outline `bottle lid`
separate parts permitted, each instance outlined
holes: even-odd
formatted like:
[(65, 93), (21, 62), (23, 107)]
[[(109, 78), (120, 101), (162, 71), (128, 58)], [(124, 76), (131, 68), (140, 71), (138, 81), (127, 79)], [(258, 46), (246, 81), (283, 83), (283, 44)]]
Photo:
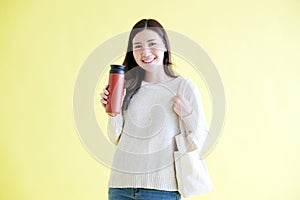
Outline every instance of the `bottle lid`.
[(109, 65), (111, 66), (110, 73), (113, 73), (124, 74), (125, 70), (125, 66), (124, 65), (120, 65), (112, 64), (113, 65)]

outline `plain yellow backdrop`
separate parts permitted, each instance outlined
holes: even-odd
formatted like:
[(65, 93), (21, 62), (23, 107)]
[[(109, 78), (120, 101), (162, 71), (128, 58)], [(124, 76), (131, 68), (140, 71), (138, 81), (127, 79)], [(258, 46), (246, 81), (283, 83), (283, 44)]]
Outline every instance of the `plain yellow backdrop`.
[[(295, 0), (262, 0), (242, 1), (238, 0), (220, 1), (180, 0), (150, 1), (135, 0), (123, 1), (32, 1), (7, 1), (0, 1), (0, 87), (1, 91), (0, 120), (0, 199), (19, 200), (61, 200), (65, 199), (80, 200), (107, 199), (107, 183), (110, 170), (96, 161), (84, 148), (78, 136), (73, 118), (72, 103), (75, 80), (82, 64), (91, 52), (100, 44), (115, 35), (129, 30), (141, 18), (154, 18), (161, 22), (165, 28), (179, 32), (187, 36), (204, 48), (217, 67), (223, 82), (227, 99), (226, 106), (226, 118), (221, 138), (213, 151), (206, 159), (216, 191), (191, 199), (216, 200), (267, 200), (296, 200), (300, 199), (300, 163), (299, 159), (300, 145), (299, 127), (300, 99), (299, 89), (300, 81), (299, 59), (300, 45), (300, 2)], [(209, 95), (204, 91), (205, 102), (208, 119), (210, 116)], [(193, 74), (189, 71), (182, 70), (188, 76)]]

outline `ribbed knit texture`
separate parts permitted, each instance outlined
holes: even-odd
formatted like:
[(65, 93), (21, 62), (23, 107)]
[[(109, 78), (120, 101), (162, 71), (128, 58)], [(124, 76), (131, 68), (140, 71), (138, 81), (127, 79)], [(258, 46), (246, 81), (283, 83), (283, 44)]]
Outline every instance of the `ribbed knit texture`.
[[(146, 188), (171, 191), (178, 191), (176, 179), (173, 153), (176, 149), (174, 136), (179, 134), (179, 120), (177, 115), (173, 110), (173, 99), (177, 92), (181, 93), (191, 103), (193, 110), (190, 115), (182, 118), (185, 129), (191, 133), (196, 134), (194, 138), (202, 138), (196, 133), (208, 133), (208, 128), (204, 116), (201, 97), (197, 87), (191, 80), (180, 77), (165, 83), (149, 83), (143, 81), (140, 89), (132, 98), (128, 108), (123, 114), (115, 117), (109, 117), (108, 128), (108, 134), (110, 141), (117, 145), (115, 153), (109, 182), (108, 186), (114, 188), (124, 188), (128, 187), (141, 188)], [(195, 142), (201, 144), (204, 142)]]

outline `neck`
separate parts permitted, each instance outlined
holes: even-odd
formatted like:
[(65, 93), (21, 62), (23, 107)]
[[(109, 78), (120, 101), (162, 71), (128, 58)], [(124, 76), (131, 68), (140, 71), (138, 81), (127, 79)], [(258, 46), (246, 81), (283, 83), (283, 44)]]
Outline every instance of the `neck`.
[(147, 71), (145, 74), (144, 81), (154, 83), (160, 83), (168, 81), (172, 79), (172, 77), (168, 76), (164, 71), (163, 69), (163, 72), (157, 73), (159, 72), (151, 72)]

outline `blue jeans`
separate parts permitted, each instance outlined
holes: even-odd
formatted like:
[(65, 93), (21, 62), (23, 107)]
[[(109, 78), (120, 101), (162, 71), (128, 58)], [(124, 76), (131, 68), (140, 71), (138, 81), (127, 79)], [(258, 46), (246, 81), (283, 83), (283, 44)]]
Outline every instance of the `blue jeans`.
[(179, 192), (175, 191), (153, 190), (155, 189), (134, 188), (109, 188), (109, 200), (180, 200), (181, 198)]

